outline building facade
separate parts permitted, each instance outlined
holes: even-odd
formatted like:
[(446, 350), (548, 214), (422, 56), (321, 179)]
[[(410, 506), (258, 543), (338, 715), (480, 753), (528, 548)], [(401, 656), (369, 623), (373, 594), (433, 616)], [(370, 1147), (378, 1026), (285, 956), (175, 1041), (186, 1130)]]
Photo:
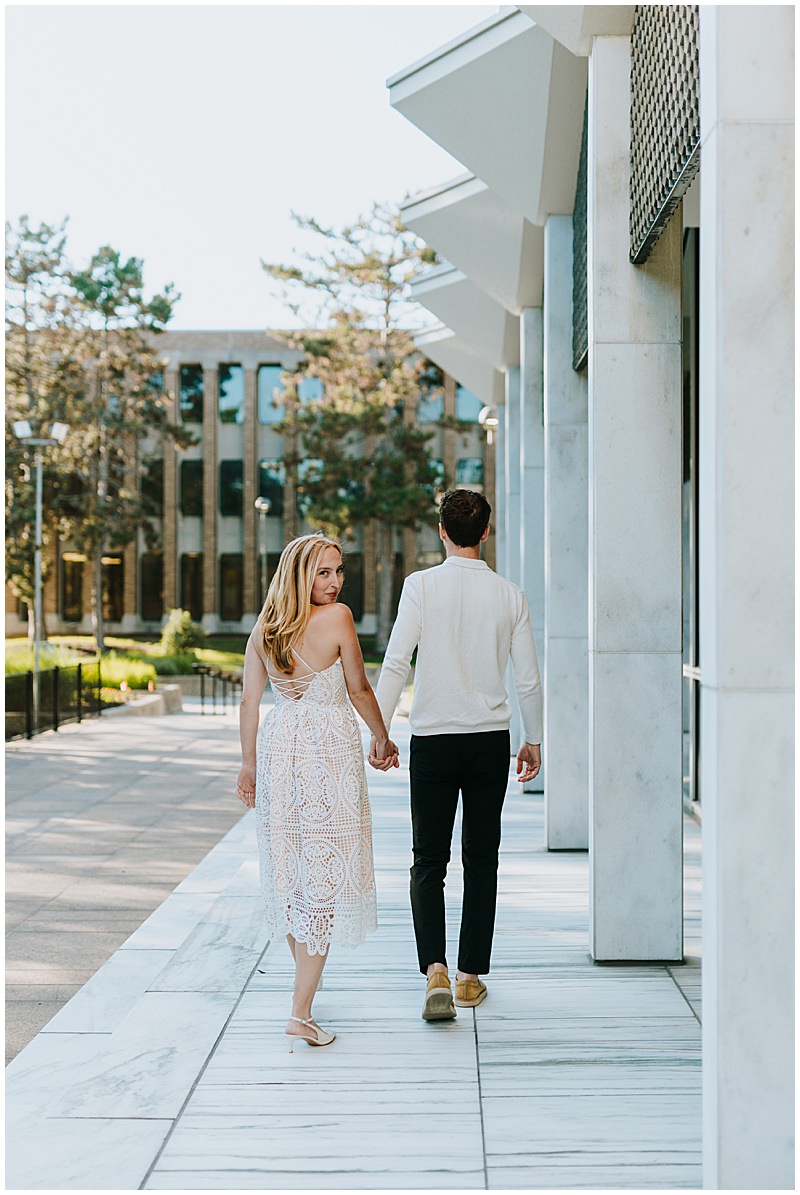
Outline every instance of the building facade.
[(793, 230), (794, 14), (792, 6), (552, 6), (509, 7), (388, 80), (391, 104), (462, 163), (467, 173), (405, 203), (404, 219), (445, 261), (414, 287), (417, 296), (442, 322), (417, 340), (419, 348), (497, 411), (498, 569), (525, 588), (544, 658), (546, 846), (588, 850), (590, 858), (589, 952), (598, 963), (683, 961), (682, 816), (687, 807), (702, 817), (704, 848), (703, 1043), (704, 1183), (711, 1189), (793, 1188), (793, 441)]
[[(284, 436), (275, 429), (285, 413), (280, 401), (284, 373), (302, 371), (303, 355), (286, 337), (255, 331), (161, 333), (156, 343), (164, 361), (164, 386), (172, 402), (172, 418), (190, 430), (196, 442), (186, 449), (145, 444), (139, 485), (148, 486), (161, 509), (155, 521), (161, 546), (149, 549), (144, 530), (127, 549), (104, 557), (104, 609), (108, 633), (158, 632), (170, 608), (183, 607), (211, 633), (249, 633), (285, 542), (314, 528), (307, 520), (302, 487), (303, 461), (295, 483), (284, 466)], [(415, 403), (407, 404), (403, 417), (431, 429), (430, 455), (450, 483), (484, 490), (492, 503), (494, 458), (478, 420), (482, 401), (432, 363)], [(57, 541), (43, 600), (47, 629), (50, 633), (89, 632), (91, 563), (67, 543)], [(351, 606), (360, 631), (371, 635), (376, 623), (376, 562), (374, 526), (354, 526), (344, 537), (347, 563), (344, 598)], [(440, 562), (443, 553), (434, 527), (396, 531), (394, 547), (394, 589), (397, 600), (405, 573)], [(27, 633), (27, 609), (6, 589), (6, 634)], [(299, 401), (318, 398), (319, 383), (309, 377), (298, 382)], [(267, 499), (269, 509), (256, 510), (256, 499)]]

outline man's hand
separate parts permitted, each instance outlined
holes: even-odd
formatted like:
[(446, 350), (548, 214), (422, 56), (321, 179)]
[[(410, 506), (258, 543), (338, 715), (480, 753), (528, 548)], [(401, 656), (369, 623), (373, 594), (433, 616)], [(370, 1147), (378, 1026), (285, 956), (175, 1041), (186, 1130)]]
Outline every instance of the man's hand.
[(385, 771), (392, 767), (399, 767), (399, 752), (397, 746), (388, 738), (379, 742), (374, 734), (370, 743), (368, 761), (375, 770)]
[(539, 773), (541, 766), (541, 749), (539, 744), (523, 743), (517, 755), (517, 773), (519, 782), (523, 784), (531, 780)]

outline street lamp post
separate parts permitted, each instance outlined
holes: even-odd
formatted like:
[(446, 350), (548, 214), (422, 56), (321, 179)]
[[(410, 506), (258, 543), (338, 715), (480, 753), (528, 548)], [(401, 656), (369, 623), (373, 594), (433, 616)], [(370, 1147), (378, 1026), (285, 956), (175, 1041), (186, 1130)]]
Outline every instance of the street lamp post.
[(499, 424), (499, 420), (496, 410), (490, 406), (484, 406), (479, 413), (478, 418), (478, 422), (485, 430), (487, 437), (487, 442), (490, 447), (494, 445), (494, 433)]
[(40, 709), (40, 672), (42, 609), (43, 479), (43, 448), (55, 446), (64, 442), (70, 428), (64, 424), (56, 421), (51, 428), (51, 437), (34, 437), (29, 420), (15, 422), (13, 426), (15, 436), (34, 450), (35, 480), (35, 547), (34, 570), (34, 673), (33, 700), (33, 733), (38, 733)]
[(259, 550), (261, 602), (264, 600), (266, 588), (267, 564), (267, 542), (266, 519), (271, 509), (271, 501), (263, 496), (255, 499), (254, 505), (259, 517)]

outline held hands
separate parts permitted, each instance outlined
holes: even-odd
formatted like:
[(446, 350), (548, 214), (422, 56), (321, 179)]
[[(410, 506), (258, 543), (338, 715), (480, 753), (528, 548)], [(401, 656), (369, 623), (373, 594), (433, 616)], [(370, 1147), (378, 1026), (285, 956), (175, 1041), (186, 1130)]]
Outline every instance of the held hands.
[(386, 771), (393, 767), (399, 767), (399, 752), (397, 747), (388, 737), (380, 740), (373, 734), (370, 744), (368, 760), (369, 764), (377, 770)]
[(517, 755), (517, 773), (519, 782), (523, 784), (533, 779), (539, 772), (541, 768), (541, 746), (524, 742)]
[(255, 768), (251, 766), (242, 765), (236, 783), (236, 792), (237, 796), (247, 808), (254, 808), (255, 802)]

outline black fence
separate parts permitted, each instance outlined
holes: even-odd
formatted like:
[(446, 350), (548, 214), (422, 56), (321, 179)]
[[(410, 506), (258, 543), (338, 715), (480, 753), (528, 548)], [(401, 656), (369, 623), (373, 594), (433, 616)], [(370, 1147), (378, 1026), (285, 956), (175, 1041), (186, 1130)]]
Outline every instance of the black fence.
[(194, 664), (193, 671), (200, 676), (201, 698), (201, 714), (205, 714), (207, 703), (210, 707), (210, 712), (215, 715), (218, 711), (218, 701), (220, 705), (220, 712), (225, 713), (230, 702), (230, 708), (234, 708), (242, 687), (242, 678), (240, 674), (225, 671), (206, 665)]
[(39, 674), (39, 706), (37, 719), (35, 707), (35, 680), (33, 671), (5, 676), (5, 739), (30, 738), (36, 733), (50, 729), (57, 730), (60, 725), (98, 715), (102, 709), (100, 660), (95, 660), (75, 665), (42, 670)]

